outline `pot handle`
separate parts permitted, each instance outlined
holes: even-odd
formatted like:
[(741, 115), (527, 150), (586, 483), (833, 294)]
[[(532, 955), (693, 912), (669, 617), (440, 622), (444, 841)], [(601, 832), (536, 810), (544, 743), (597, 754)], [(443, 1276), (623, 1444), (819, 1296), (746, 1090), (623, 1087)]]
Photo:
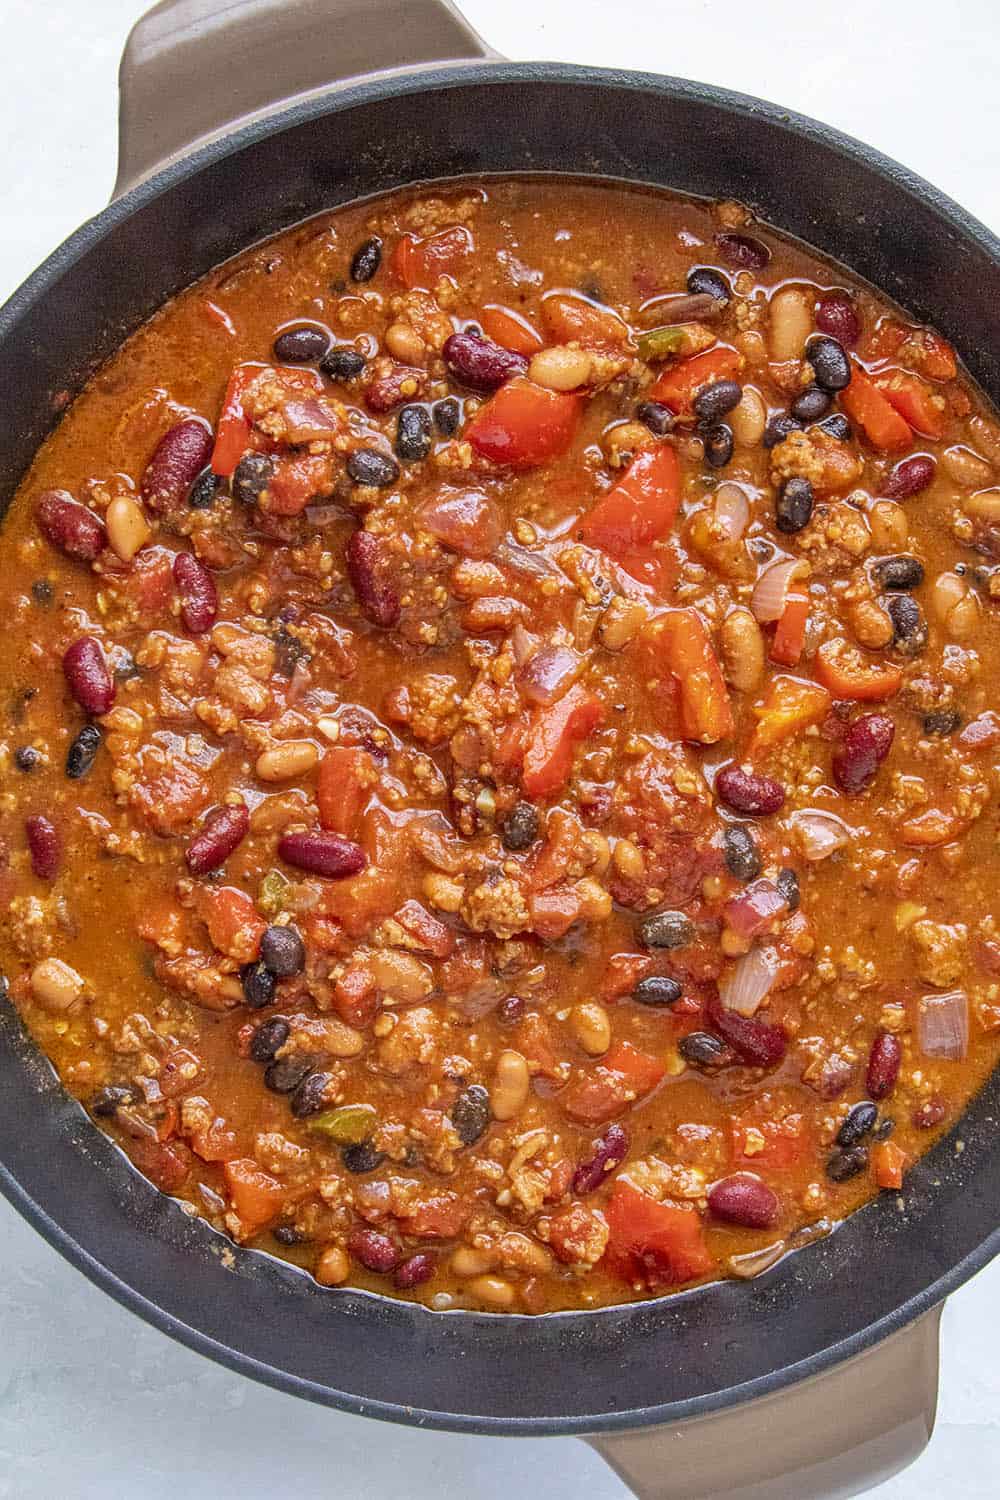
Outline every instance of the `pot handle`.
[(937, 1397), (940, 1306), (865, 1353), (779, 1393), (674, 1425), (586, 1439), (641, 1500), (774, 1500), (786, 1496), (799, 1500), (848, 1500), (905, 1468), (925, 1448), (933, 1430)]
[(377, 72), (443, 61), (475, 61), (496, 57), (449, 0), (373, 0), (161, 0), (135, 24), (127, 41), (119, 71), (119, 155), (114, 197), (216, 135), (243, 125), (304, 95)]

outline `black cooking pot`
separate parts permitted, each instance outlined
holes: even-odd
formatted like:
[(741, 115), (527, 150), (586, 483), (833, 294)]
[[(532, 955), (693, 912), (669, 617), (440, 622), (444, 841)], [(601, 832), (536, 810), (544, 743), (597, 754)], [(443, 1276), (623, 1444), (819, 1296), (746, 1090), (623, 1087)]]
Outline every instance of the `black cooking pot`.
[[(749, 1283), (728, 1282), (637, 1305), (532, 1318), (429, 1310), (363, 1292), (327, 1289), (269, 1256), (232, 1247), (141, 1179), (61, 1089), (7, 1007), (0, 1016), (0, 1187), (51, 1243), (116, 1298), (180, 1340), (243, 1373), (341, 1409), (424, 1426), (497, 1434), (587, 1434), (641, 1495), (752, 1499), (849, 1495), (894, 1471), (924, 1446), (934, 1418), (937, 1306), (999, 1248), (995, 1078), (949, 1137), (909, 1172), (903, 1197), (882, 1195), (833, 1233)], [(962, 210), (896, 164), (822, 126), (748, 97), (652, 75), (490, 61), (482, 45), (440, 0), (390, 0), (371, 11), (359, 0), (165, 0), (134, 31), (123, 66), (121, 195), (54, 254), (0, 312), (0, 506), (6, 506), (41, 439), (88, 373), (165, 299), (241, 248), (317, 211), (421, 180), (502, 172), (580, 173), (748, 202), (763, 217), (853, 268), (949, 337), (994, 401), (1000, 402), (1000, 346), (984, 337), (1000, 300), (1000, 244)], [(330, 88), (330, 81), (390, 61), (411, 67)], [(456, 59), (448, 67), (417, 67), (433, 58)]]

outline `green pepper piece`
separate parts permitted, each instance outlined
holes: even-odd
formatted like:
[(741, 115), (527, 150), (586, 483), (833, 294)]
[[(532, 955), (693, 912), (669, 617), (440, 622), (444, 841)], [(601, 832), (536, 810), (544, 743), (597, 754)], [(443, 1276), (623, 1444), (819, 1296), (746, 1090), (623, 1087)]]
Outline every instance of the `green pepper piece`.
[(265, 915), (273, 917), (283, 910), (290, 882), (280, 871), (272, 868), (260, 883), (258, 898), (258, 906)]
[(377, 1122), (377, 1115), (373, 1106), (366, 1104), (353, 1104), (340, 1106), (323, 1112), (308, 1120), (310, 1128), (318, 1130), (339, 1145), (361, 1144), (370, 1139)]

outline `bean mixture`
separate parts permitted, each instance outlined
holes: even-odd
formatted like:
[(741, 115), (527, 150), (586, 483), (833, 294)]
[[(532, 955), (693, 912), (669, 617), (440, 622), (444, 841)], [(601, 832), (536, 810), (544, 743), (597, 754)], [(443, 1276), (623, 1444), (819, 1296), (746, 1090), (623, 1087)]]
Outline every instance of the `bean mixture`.
[(351, 1284), (451, 1307), (537, 1312), (639, 1299), (712, 1277), (756, 1275), (881, 1191), (905, 1193), (907, 1168), (959, 1114), (996, 1062), (1000, 1040), (997, 807), (1000, 730), (1000, 428), (942, 338), (741, 209), (598, 185), (535, 179), (427, 190), (315, 218), (223, 266), (164, 308), (99, 371), (37, 456), (4, 527), (10, 645), (0, 666), (0, 952), (7, 991), (63, 1080), (148, 1179), (237, 1241), (292, 1260), (328, 1287)]

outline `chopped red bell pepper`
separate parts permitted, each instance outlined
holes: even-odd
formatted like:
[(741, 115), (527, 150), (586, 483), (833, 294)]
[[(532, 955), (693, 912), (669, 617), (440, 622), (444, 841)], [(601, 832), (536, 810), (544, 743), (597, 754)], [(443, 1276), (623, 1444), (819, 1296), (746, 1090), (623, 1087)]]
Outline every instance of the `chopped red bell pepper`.
[(226, 886), (219, 888), (204, 888), (201, 893), (201, 913), (213, 945), (228, 956), (241, 963), (248, 963), (256, 957), (265, 928), (249, 895), (237, 887)]
[(584, 739), (603, 721), (604, 711), (601, 700), (578, 683), (554, 704), (537, 708), (532, 715), (525, 744), (522, 779), (525, 791), (532, 797), (547, 796), (556, 792), (564, 785), (570, 773), (575, 744)]
[(714, 1263), (705, 1243), (702, 1221), (694, 1208), (659, 1201), (635, 1188), (626, 1179), (616, 1182), (605, 1212), (610, 1232), (608, 1244), (602, 1263), (607, 1270), (631, 1283), (639, 1281), (650, 1291), (679, 1285), (705, 1275), (712, 1270)]
[(427, 237), (419, 238), (408, 234), (403, 236), (396, 245), (392, 259), (392, 270), (397, 279), (408, 289), (420, 287), (432, 291), (439, 278), (454, 271), (475, 249), (472, 233), (464, 226), (451, 226)]
[(772, 660), (784, 666), (794, 666), (799, 662), (804, 646), (811, 601), (806, 594), (790, 593), (787, 598), (784, 611), (778, 621), (769, 654)]
[(595, 1069), (578, 1077), (559, 1098), (568, 1117), (580, 1123), (591, 1125), (604, 1123), (624, 1111), (658, 1085), (665, 1073), (665, 1065), (656, 1058), (641, 1051), (623, 1039), (612, 1047)]
[(661, 402), (677, 415), (692, 416), (692, 400), (704, 386), (725, 379), (734, 379), (743, 368), (743, 358), (736, 350), (726, 347), (717, 347), (685, 360), (665, 371), (648, 392), (652, 400)]
[(321, 826), (353, 839), (359, 836), (362, 815), (370, 797), (371, 791), (378, 778), (374, 763), (370, 754), (362, 748), (336, 745), (327, 750), (319, 769), (316, 794)]
[(677, 609), (664, 616), (660, 632), (666, 666), (678, 683), (681, 729), (684, 738), (701, 744), (711, 744), (727, 737), (733, 730), (733, 717), (728, 693), (716, 653), (700, 615), (694, 609)]
[(816, 671), (821, 683), (838, 699), (869, 702), (885, 701), (895, 696), (902, 686), (903, 677), (901, 669), (890, 663), (871, 661), (846, 643), (842, 638), (824, 642), (817, 653)]
[(541, 317), (551, 338), (560, 344), (576, 342), (586, 348), (618, 349), (628, 338), (628, 327), (622, 318), (610, 308), (597, 306), (582, 296), (571, 293), (551, 292), (543, 299)]
[(871, 1159), (877, 1185), (881, 1190), (898, 1190), (902, 1188), (904, 1172), (908, 1164), (908, 1156), (894, 1141), (888, 1140), (877, 1143), (871, 1150)]
[(260, 372), (262, 366), (255, 364), (243, 364), (234, 368), (229, 380), (216, 430), (215, 442), (211, 459), (211, 468), (218, 476), (229, 477), (233, 473), (250, 442), (251, 426), (243, 411), (242, 401), (247, 388)]
[(478, 411), (465, 431), (465, 436), (477, 454), (496, 463), (517, 469), (535, 467), (563, 454), (572, 442), (581, 410), (582, 398), (578, 395), (553, 392), (521, 376), (507, 382)]
[(898, 451), (908, 448), (912, 441), (912, 432), (908, 424), (870, 377), (856, 365), (850, 383), (840, 394), (840, 402), (845, 413), (864, 433), (873, 446), (882, 451)]
[(487, 338), (505, 348), (529, 358), (543, 347), (543, 340), (531, 324), (518, 313), (502, 305), (491, 304), (484, 307), (479, 319), (483, 331)]
[(915, 432), (938, 441), (944, 433), (946, 411), (942, 398), (936, 394), (928, 384), (915, 375), (896, 370), (877, 377), (875, 384), (892, 406)]
[(635, 548), (646, 548), (669, 533), (677, 514), (681, 497), (679, 468), (675, 449), (667, 444), (659, 444), (638, 452), (623, 477), (595, 505), (581, 525), (581, 537), (589, 545), (600, 548), (614, 558), (627, 563)]

